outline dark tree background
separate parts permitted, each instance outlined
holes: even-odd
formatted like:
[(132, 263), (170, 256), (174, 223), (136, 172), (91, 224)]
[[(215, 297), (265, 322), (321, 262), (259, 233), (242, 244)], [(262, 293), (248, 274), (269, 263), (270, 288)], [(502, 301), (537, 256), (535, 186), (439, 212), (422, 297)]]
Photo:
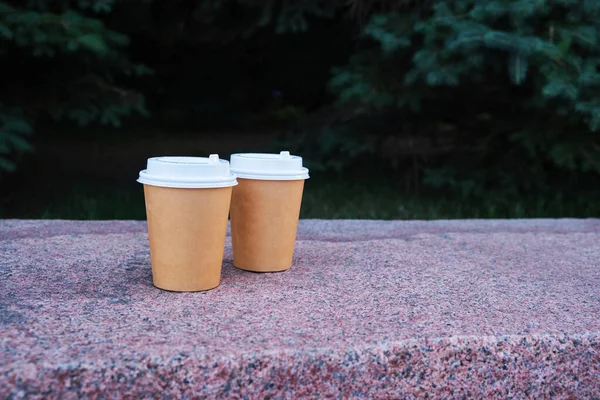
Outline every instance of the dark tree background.
[(147, 157), (166, 153), (204, 155), (217, 151), (225, 158), (230, 151), (274, 151), (284, 147), (302, 155), (315, 176), (307, 190), (303, 217), (420, 218), (558, 216), (598, 216), (600, 160), (600, 2), (567, 0), (354, 0), (346, 1), (286, 0), (0, 0), (0, 215), (6, 217), (143, 218), (143, 204), (134, 178)]

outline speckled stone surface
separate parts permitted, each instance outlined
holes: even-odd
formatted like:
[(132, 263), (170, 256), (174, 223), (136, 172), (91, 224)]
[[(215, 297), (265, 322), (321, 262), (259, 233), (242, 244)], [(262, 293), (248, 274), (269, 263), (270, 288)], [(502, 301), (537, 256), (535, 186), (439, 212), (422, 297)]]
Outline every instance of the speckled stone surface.
[(173, 398), (478, 398), (600, 398), (600, 220), (435, 221), (431, 222), (301, 220), (294, 266), (287, 273), (257, 274), (234, 269), (229, 238), (227, 239), (221, 287), (204, 293), (172, 293), (153, 288), (145, 222), (0, 221), (0, 398), (84, 398), (88, 397)]

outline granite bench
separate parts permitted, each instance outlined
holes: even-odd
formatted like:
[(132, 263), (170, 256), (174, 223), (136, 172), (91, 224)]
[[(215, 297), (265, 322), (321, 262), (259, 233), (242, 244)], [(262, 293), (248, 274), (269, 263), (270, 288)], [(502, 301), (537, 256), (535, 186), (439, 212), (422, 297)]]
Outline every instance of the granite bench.
[(0, 398), (84, 398), (88, 397), (177, 398), (512, 398), (600, 398), (600, 220), (433, 221), (429, 222), (304, 220), (300, 223), (294, 267), (283, 273), (255, 274), (232, 267), (230, 237), (227, 241), (221, 286), (206, 293), (172, 293), (153, 288), (145, 222), (125, 221), (90, 222), (0, 220)]

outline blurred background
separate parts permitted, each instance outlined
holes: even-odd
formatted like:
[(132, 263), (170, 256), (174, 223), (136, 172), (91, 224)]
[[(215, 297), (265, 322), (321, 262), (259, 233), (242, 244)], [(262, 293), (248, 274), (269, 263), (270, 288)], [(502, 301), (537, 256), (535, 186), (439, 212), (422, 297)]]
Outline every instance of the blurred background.
[(17, 0), (0, 2), (0, 218), (145, 219), (142, 186), (135, 181), (149, 156), (218, 154), (227, 159), (232, 152), (288, 150), (303, 157), (312, 174), (305, 188), (302, 217), (400, 219), (554, 217), (600, 217), (600, 1), (550, 0)]

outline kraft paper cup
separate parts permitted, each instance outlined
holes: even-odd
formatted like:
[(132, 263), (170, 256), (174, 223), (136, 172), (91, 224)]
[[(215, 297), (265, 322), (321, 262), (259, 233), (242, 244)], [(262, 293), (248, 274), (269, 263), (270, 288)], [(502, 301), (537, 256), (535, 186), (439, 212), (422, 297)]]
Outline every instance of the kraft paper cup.
[(292, 263), (304, 184), (304, 180), (308, 178), (308, 170), (302, 167), (302, 158), (283, 152), (279, 154), (234, 154), (231, 159), (232, 169), (238, 177), (238, 184), (233, 190), (230, 214), (234, 265), (241, 269), (256, 272), (277, 272), (289, 269)]
[(212, 289), (219, 285), (232, 189), (237, 182), (234, 175), (229, 172), (229, 163), (213, 155), (209, 158), (183, 157), (156, 157), (148, 160), (148, 168), (140, 173), (139, 182), (144, 183), (144, 189), (148, 226), (153, 282), (156, 287), (172, 291), (200, 291)]

